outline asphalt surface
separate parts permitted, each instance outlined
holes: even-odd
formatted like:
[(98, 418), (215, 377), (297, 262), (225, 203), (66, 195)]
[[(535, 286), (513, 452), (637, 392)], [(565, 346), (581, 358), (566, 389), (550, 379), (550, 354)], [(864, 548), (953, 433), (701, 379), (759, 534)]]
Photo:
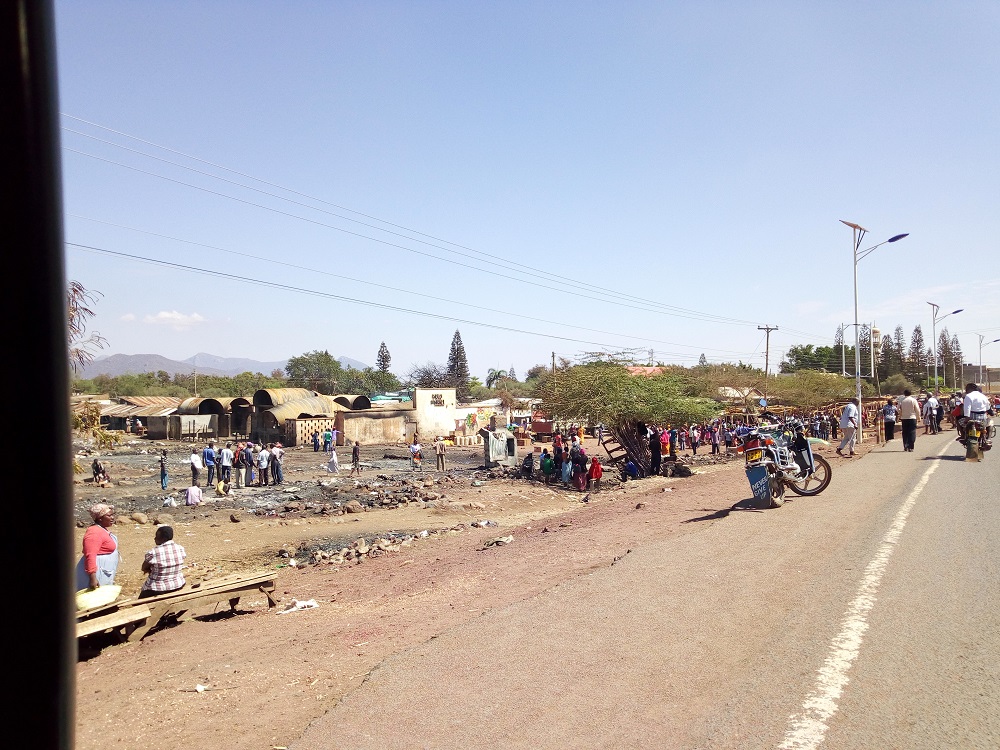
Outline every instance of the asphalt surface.
[(836, 461), (832, 486), (819, 497), (797, 499), (776, 510), (739, 512), (700, 524), (698, 531), (639, 547), (612, 566), (553, 588), (529, 600), (497, 610), (385, 661), (358, 689), (310, 727), (293, 747), (298, 750), (355, 747), (419, 748), (1000, 748), (1000, 608), (998, 552), (1000, 449), (979, 464), (967, 463), (953, 433), (918, 438), (916, 452), (904, 453), (898, 440), (859, 459)]

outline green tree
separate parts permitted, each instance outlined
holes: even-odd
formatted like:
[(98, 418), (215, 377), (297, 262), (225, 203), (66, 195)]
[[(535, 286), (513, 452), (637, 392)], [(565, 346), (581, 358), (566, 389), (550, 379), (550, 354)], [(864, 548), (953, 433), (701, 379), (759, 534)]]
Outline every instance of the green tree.
[[(951, 338), (946, 327), (939, 334), (937, 349), (938, 372), (944, 386), (946, 387), (949, 380), (948, 374), (950, 370), (950, 364), (952, 360)], [(931, 365), (934, 364), (932, 359)]]
[(893, 339), (893, 347), (894, 355), (898, 368), (897, 372), (902, 373), (905, 368), (907, 349), (906, 341), (904, 331), (902, 325), (897, 325), (894, 332)]
[(892, 374), (882, 384), (882, 394), (894, 396), (902, 394), (904, 390), (909, 390), (915, 394), (918, 390), (918, 386), (909, 380), (902, 374)]
[(904, 369), (905, 374), (910, 381), (921, 382), (926, 376), (926, 366), (927, 362), (926, 347), (922, 331), (921, 326), (917, 325), (912, 332), (906, 358), (906, 366)]
[(457, 396), (460, 401), (465, 400), (469, 394), (469, 384), (470, 373), (465, 349), (459, 331), (456, 330), (452, 340), (451, 347), (447, 363), (447, 371), (450, 381), (456, 389)]
[(545, 374), (549, 372), (549, 366), (541, 364), (538, 364), (528, 369), (525, 374), (525, 381), (536, 380)]
[(388, 373), (391, 361), (391, 356), (385, 342), (382, 341), (376, 359), (376, 365), (379, 372)]
[(341, 387), (344, 371), (339, 362), (327, 351), (314, 350), (288, 360), (285, 368), (290, 386), (305, 388), (326, 394), (335, 394), (343, 391)]
[[(855, 388), (853, 380), (844, 378), (838, 374), (804, 369), (787, 376), (774, 379), (769, 386), (769, 398), (784, 404), (808, 410), (815, 409), (852, 396)], [(870, 384), (863, 382), (863, 392), (872, 390)]]
[(517, 378), (515, 370), (512, 364), (507, 374), (508, 379), (513, 382), (517, 383)]
[(542, 408), (559, 419), (587, 424), (603, 424), (618, 443), (624, 447), (629, 458), (649, 470), (648, 442), (639, 424), (677, 424), (706, 420), (719, 413), (720, 406), (712, 400), (687, 395), (688, 385), (680, 375), (672, 372), (651, 376), (631, 375), (624, 365), (615, 362), (600, 361), (572, 367), (544, 379), (539, 392), (543, 401)]
[(703, 353), (699, 356), (698, 365), (700, 367), (704, 367), (708, 365), (708, 361), (705, 354)]
[(953, 335), (950, 340), (949, 345), (951, 357), (951, 366), (953, 374), (953, 379), (957, 382), (953, 383), (956, 388), (962, 388), (964, 384), (962, 383), (964, 372), (963, 352), (957, 336)]
[(485, 382), (485, 386), (488, 388), (497, 388), (501, 383), (509, 377), (504, 370), (498, 368), (489, 368)]

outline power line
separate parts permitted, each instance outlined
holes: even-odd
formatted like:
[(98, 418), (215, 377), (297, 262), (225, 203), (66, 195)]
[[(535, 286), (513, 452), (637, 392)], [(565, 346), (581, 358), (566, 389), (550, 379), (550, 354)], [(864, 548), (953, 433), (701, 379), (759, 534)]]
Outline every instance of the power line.
[[(348, 221), (354, 222), (366, 227), (476, 261), (500, 265), (518, 273), (523, 273), (520, 265), (468, 247), (471, 252), (486, 258), (471, 258), (468, 254), (456, 251), (438, 244), (397, 232), (295, 200), (233, 180), (166, 159), (73, 129), (62, 126), (63, 130), (152, 159), (184, 169), (305, 208)], [(611, 290), (589, 283), (564, 277), (535, 267), (533, 273), (548, 277), (550, 281), (565, 286), (579, 286), (591, 289), (606, 296), (654, 305), (667, 309), (691, 313), (704, 316), (705, 320), (731, 321), (736, 319), (687, 309)], [(95, 158), (100, 158), (93, 155), (67, 148), (68, 150)], [(319, 199), (311, 196), (306, 196), (311, 200), (323, 202)], [(405, 230), (414, 234), (414, 230)]]
[(526, 279), (521, 279), (438, 256), (399, 244), (361, 234), (339, 227), (234, 196), (163, 175), (75, 149), (63, 146), (64, 150), (168, 181), (241, 203), (344, 233), (350, 235), (400, 249), (451, 264), (529, 285), (607, 304), (613, 304), (646, 312), (653, 312), (668, 316), (731, 325), (752, 325), (752, 323), (739, 321), (711, 320), (694, 316), (637, 306), (591, 296), (580, 292), (559, 289)]
[(192, 273), (198, 273), (228, 280), (341, 301), (397, 312), (509, 332), (590, 345), (612, 350), (620, 348), (616, 345), (499, 325), (391, 305), (264, 280), (243, 276), (235, 276), (230, 272), (223, 272), (135, 255), (77, 243), (65, 242), (67, 246), (74, 247), (86, 251), (124, 258)]
[[(376, 287), (382, 289), (421, 297), (453, 305), (457, 305), (529, 320), (545, 324), (551, 324), (551, 320), (459, 301), (357, 278), (320, 269), (279, 260), (273, 257), (260, 256), (244, 251), (236, 251), (183, 238), (176, 237), (82, 215), (70, 213), (70, 216), (135, 232), (218, 251), (246, 260), (260, 260), (270, 264), (283, 266)], [(696, 345), (689, 345), (628, 334), (594, 329), (569, 323), (559, 322), (560, 327), (568, 327), (604, 335), (619, 336), (636, 340), (694, 349), (700, 349), (731, 354), (741, 354), (735, 351), (700, 347)], [(690, 356), (678, 352), (677, 356)]]
[[(66, 113), (60, 113), (64, 116), (178, 155), (309, 199), (321, 203), (371, 219), (375, 221), (466, 250), (486, 257), (487, 261), (494, 264), (502, 263), (512, 267), (513, 271), (520, 272), (516, 265), (508, 261), (499, 260), (494, 256), (475, 249), (430, 235), (366, 214), (321, 199), (253, 176), (185, 153)], [(159, 157), (76, 130), (62, 126), (64, 130), (135, 153), (216, 179), (299, 205), (349, 221), (353, 221), (368, 227), (424, 244), (465, 257), (470, 257), (465, 254), (423, 241), (417, 238), (404, 235), (337, 214), (277, 195), (200, 170)], [(537, 273), (554, 278), (557, 283), (587, 287), (607, 296), (612, 296), (687, 314), (679, 317), (690, 317), (711, 322), (721, 322), (735, 324), (755, 325), (753, 322), (689, 309), (610, 290), (578, 280), (563, 281), (558, 275), (535, 268)], [(113, 164), (138, 171), (144, 171), (111, 160), (101, 159)], [(102, 158), (94, 155), (68, 148), (66, 149), (98, 159)], [(163, 177), (154, 173), (145, 172), (154, 176)], [(347, 231), (337, 227), (330, 227), (342, 231)], [(374, 238), (367, 238), (376, 241), (381, 241)], [(179, 181), (174, 181), (186, 185), (191, 186)], [(436, 256), (429, 256), (442, 260)], [(366, 235), (355, 235), (362, 237)]]

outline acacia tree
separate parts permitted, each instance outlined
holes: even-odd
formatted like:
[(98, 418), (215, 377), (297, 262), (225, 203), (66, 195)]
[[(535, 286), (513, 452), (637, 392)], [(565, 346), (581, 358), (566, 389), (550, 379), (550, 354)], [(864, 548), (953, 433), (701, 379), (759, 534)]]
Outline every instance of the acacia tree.
[(341, 383), (344, 373), (342, 366), (328, 351), (315, 350), (289, 359), (285, 368), (290, 386), (299, 387), (327, 394), (334, 394), (342, 392)]
[(96, 354), (95, 350), (104, 348), (108, 342), (97, 331), (87, 334), (87, 321), (96, 315), (91, 306), (96, 304), (102, 294), (88, 290), (77, 281), (70, 281), (67, 290), (68, 335), (68, 353), (70, 366), (74, 373), (94, 360)]
[(676, 373), (662, 373), (650, 376), (630, 374), (624, 365), (615, 362), (597, 361), (569, 368), (543, 380), (539, 388), (543, 409), (557, 419), (589, 424), (603, 424), (612, 437), (625, 449), (627, 457), (648, 471), (650, 459), (645, 431), (645, 424), (678, 424), (703, 421), (719, 413), (719, 405), (711, 399), (687, 396), (688, 384)]
[[(853, 396), (855, 387), (854, 382), (837, 374), (821, 372), (814, 370), (801, 370), (793, 374), (775, 380), (770, 387), (769, 401), (773, 397), (785, 404), (792, 405), (807, 410), (812, 410)], [(869, 383), (862, 382), (863, 393), (869, 393), (873, 390)]]
[(382, 341), (376, 359), (376, 365), (379, 372), (388, 373), (391, 361), (391, 356), (385, 342)]

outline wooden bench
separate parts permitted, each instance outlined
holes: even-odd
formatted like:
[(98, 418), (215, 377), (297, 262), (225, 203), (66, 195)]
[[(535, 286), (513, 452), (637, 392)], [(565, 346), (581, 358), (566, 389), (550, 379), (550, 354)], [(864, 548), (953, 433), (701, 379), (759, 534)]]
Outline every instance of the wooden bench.
[(76, 629), (77, 638), (99, 633), (121, 630), (123, 636), (127, 639), (136, 628), (146, 624), (151, 615), (150, 609), (145, 606), (125, 606), (117, 609), (108, 614), (92, 617), (78, 621)]
[(269, 609), (278, 605), (273, 595), (276, 576), (272, 571), (253, 574), (235, 574), (186, 586), (178, 591), (137, 600), (135, 604), (149, 607), (150, 615), (144, 624), (138, 625), (127, 637), (129, 641), (140, 640), (166, 616), (173, 615), (182, 620), (190, 618), (193, 609), (227, 601), (231, 612), (235, 610), (242, 596), (250, 594), (262, 593), (267, 597)]
[(141, 599), (119, 601), (105, 606), (79, 612), (77, 619), (77, 637), (119, 629), (128, 641), (140, 640), (167, 615), (174, 615), (183, 620), (190, 618), (194, 609), (226, 601), (233, 612), (243, 596), (260, 593), (267, 597), (269, 609), (278, 605), (273, 595), (276, 577), (274, 572), (266, 571), (253, 574), (234, 574), (193, 584), (177, 591)]

